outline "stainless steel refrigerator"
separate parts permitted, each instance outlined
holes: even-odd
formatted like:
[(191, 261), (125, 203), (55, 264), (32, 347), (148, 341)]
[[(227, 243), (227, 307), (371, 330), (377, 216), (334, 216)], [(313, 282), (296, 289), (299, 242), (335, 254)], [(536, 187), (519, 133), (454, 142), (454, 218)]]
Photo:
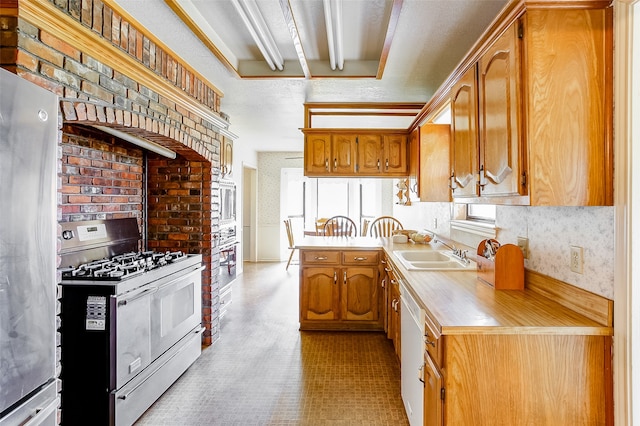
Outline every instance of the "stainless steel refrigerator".
[(57, 142), (58, 98), (52, 93), (5, 70), (0, 68), (0, 426), (28, 425), (55, 425), (59, 402), (56, 387), (56, 217)]

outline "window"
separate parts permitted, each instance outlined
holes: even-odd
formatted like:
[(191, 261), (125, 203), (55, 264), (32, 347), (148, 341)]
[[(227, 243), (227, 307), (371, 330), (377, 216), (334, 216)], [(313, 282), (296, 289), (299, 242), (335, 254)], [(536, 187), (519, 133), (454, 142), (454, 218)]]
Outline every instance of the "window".
[(496, 216), (496, 206), (494, 205), (472, 204), (468, 204), (467, 207), (467, 215), (466, 213), (467, 220), (472, 220), (490, 222), (495, 222)]

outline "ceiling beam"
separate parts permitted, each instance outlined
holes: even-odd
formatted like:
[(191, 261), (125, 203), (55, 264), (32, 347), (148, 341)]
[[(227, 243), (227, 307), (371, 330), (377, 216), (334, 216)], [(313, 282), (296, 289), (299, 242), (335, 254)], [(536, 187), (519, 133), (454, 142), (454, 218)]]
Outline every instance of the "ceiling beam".
[(296, 51), (300, 65), (303, 71), (305, 78), (307, 79), (311, 78), (311, 75), (309, 67), (302, 45), (299, 32), (292, 12), (289, 0), (280, 0), (280, 4), (287, 27), (291, 36), (292, 41)]

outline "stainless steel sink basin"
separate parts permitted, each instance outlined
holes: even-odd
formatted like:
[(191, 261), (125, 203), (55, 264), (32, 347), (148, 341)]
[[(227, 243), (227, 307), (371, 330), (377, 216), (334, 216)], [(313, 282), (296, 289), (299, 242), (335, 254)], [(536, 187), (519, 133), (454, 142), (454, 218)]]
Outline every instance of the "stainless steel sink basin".
[(452, 252), (443, 250), (404, 250), (402, 251), (394, 251), (394, 253), (406, 269), (411, 270), (475, 270), (476, 266), (475, 262), (469, 260), (468, 264), (454, 257)]

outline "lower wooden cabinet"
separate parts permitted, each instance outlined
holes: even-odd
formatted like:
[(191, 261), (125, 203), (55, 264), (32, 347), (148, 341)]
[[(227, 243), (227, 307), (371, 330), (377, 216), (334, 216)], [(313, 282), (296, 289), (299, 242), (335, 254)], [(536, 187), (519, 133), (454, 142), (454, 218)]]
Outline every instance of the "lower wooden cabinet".
[[(456, 334), (439, 336), (433, 344), (426, 342), (424, 374), (424, 424), (428, 426), (459, 425), (613, 425), (610, 372), (607, 367), (610, 363), (611, 336), (601, 336), (518, 334)], [(425, 340), (432, 341), (429, 335)]]
[(380, 289), (378, 268), (380, 252), (376, 250), (363, 251), (349, 250), (300, 250), (301, 259), (300, 278), (300, 313), (299, 317), (301, 330), (324, 330), (383, 329), (383, 323), (380, 311), (382, 293)]
[(395, 352), (399, 360), (401, 359), (400, 322), (401, 309), (400, 308), (400, 294), (399, 281), (397, 278), (391, 262), (384, 256), (382, 263), (382, 273), (384, 273), (383, 281), (384, 297), (385, 302), (384, 306), (385, 324), (385, 330), (389, 339), (392, 340)]

